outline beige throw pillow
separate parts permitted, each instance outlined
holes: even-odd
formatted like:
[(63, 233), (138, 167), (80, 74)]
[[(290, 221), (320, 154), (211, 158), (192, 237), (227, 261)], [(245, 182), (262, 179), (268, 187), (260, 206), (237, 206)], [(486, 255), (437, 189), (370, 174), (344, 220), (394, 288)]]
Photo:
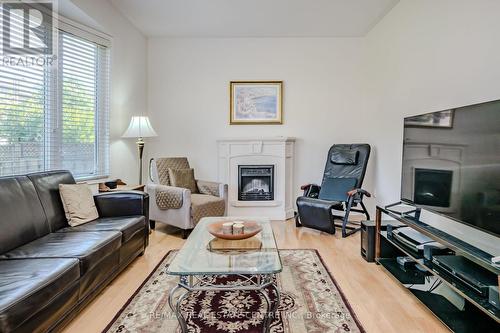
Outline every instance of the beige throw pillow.
[(193, 193), (198, 193), (196, 182), (194, 175), (194, 169), (170, 169), (169, 167), (168, 171), (170, 180), (172, 186), (184, 188), (189, 189)]
[(73, 227), (89, 222), (98, 218), (98, 213), (91, 190), (87, 184), (60, 184), (59, 189), (61, 198), (64, 208), (66, 217), (69, 225)]

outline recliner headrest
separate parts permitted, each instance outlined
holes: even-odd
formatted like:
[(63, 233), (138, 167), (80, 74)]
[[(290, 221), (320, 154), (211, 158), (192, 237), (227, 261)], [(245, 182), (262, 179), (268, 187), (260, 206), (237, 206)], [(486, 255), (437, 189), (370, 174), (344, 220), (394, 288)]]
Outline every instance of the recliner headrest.
[(358, 162), (359, 151), (355, 150), (357, 151), (333, 151), (330, 157), (330, 161), (334, 164), (347, 165), (356, 165)]

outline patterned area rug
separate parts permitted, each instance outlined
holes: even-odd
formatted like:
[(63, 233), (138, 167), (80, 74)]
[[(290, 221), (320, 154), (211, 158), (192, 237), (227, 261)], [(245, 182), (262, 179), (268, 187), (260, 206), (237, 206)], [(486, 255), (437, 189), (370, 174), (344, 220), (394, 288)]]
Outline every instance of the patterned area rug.
[[(277, 314), (272, 320), (271, 333), (300, 333), (365, 332), (337, 284), (325, 266), (316, 250), (280, 250), (284, 270), (278, 277), (278, 284), (281, 294), (281, 299)], [(238, 291), (225, 291), (223, 292), (193, 292), (182, 304), (182, 311), (189, 315), (188, 325), (189, 332), (204, 333), (235, 333), (262, 332), (262, 316), (266, 311), (266, 302), (258, 292)], [(171, 251), (167, 255), (110, 323), (104, 332), (131, 332), (138, 333), (181, 332), (177, 320), (168, 305), (168, 292), (177, 284), (177, 278), (168, 275), (164, 272), (178, 251)], [(228, 279), (227, 275), (218, 279)]]

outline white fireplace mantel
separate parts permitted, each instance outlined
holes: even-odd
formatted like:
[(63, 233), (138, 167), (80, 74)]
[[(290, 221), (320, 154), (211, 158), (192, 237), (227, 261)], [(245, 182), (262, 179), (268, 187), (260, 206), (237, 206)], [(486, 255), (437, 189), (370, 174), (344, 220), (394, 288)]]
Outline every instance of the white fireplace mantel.
[[(218, 181), (228, 184), (228, 216), (263, 216), (278, 220), (283, 220), (293, 217), (293, 192), (294, 138), (278, 136), (274, 137), (248, 137), (222, 138), (218, 140)], [(274, 201), (238, 201), (238, 165), (274, 165)]]

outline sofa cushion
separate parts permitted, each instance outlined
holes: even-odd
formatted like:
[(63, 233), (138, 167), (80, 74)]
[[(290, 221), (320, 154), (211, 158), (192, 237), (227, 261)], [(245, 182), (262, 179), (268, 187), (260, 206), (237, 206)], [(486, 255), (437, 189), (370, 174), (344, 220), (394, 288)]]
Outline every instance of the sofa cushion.
[(0, 253), (3, 253), (32, 241), (49, 233), (50, 231), (43, 209), (34, 186), (30, 180), (25, 176), (19, 176), (15, 177), (0, 177)]
[(80, 274), (78, 260), (69, 258), (47, 259), (38, 259), (0, 260), (0, 332), (10, 332), (34, 315), (38, 311), (51, 303), (54, 297), (64, 291), (79, 279)]
[(121, 233), (116, 231), (103, 231), (101, 232), (70, 232), (52, 233), (6, 253), (0, 256), (0, 259), (40, 258), (78, 258), (80, 262), (80, 274), (83, 275), (94, 267), (105, 257), (120, 247), (121, 243)]
[(105, 231), (120, 231), (122, 234), (122, 243), (126, 242), (135, 235), (138, 231), (143, 230), (146, 226), (146, 221), (144, 216), (128, 216), (124, 217), (112, 217), (100, 218), (94, 221), (86, 223), (82, 225), (74, 227), (69, 227), (61, 229), (57, 232), (64, 232)]
[(59, 184), (75, 184), (75, 181), (72, 175), (69, 171), (50, 171), (48, 172), (40, 172), (27, 175), (32, 182), (38, 194), (39, 199), (43, 207), (51, 232), (53, 232), (68, 225), (63, 206), (59, 192)]
[(199, 194), (191, 194), (192, 212), (192, 217), (195, 224), (203, 217), (218, 216), (223, 216), (225, 211), (225, 200), (222, 198), (209, 195)]
[(99, 217), (91, 190), (87, 184), (59, 184), (59, 189), (61, 200), (62, 201), (66, 217), (69, 225), (73, 227), (95, 220)]

